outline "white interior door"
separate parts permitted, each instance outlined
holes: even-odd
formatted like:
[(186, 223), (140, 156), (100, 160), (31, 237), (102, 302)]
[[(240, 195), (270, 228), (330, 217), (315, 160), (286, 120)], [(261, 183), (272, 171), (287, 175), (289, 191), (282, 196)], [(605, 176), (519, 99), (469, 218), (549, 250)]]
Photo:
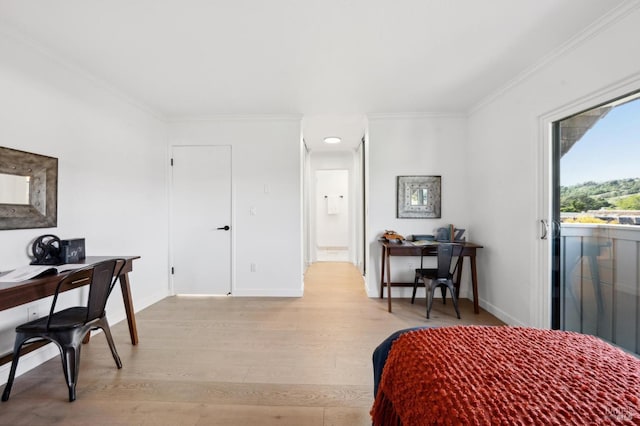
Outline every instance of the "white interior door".
[(204, 294), (211, 295), (230, 294), (231, 287), (231, 146), (174, 146), (172, 154), (172, 264), (174, 293), (179, 294)]

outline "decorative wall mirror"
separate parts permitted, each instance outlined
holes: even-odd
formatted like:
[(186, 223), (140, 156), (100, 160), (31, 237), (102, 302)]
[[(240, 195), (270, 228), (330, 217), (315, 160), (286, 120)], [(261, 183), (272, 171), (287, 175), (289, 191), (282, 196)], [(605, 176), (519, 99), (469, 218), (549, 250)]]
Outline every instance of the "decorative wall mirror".
[(441, 176), (397, 176), (397, 218), (441, 218)]
[(35, 154), (8, 148), (0, 147), (0, 230), (57, 227), (57, 185), (58, 163), (57, 158)]

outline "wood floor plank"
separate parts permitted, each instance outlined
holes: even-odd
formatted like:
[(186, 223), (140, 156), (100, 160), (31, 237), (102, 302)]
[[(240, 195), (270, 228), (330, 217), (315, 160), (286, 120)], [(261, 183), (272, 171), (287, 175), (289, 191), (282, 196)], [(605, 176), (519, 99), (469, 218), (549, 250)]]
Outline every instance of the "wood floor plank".
[(103, 336), (97, 335), (83, 348), (76, 402), (69, 403), (59, 358), (55, 358), (16, 379), (10, 400), (0, 405), (0, 425), (108, 424), (113, 425), (235, 425), (357, 426), (370, 424), (369, 410), (373, 400), (371, 358), (372, 351), (386, 336), (399, 329), (424, 325), (485, 324), (496, 325), (502, 323), (484, 311), (475, 316), (471, 300), (460, 300), (461, 320), (456, 319), (452, 305), (435, 302), (430, 321), (425, 318), (424, 298), (412, 305), (408, 299), (394, 299), (394, 314), (388, 314), (386, 299), (367, 298), (358, 270), (348, 263), (319, 263), (311, 266), (305, 276), (305, 292), (303, 298), (204, 298), (170, 297), (138, 313), (137, 319), (140, 342), (138, 346), (131, 346), (126, 323), (115, 324), (112, 330), (123, 364), (121, 371), (116, 368)]

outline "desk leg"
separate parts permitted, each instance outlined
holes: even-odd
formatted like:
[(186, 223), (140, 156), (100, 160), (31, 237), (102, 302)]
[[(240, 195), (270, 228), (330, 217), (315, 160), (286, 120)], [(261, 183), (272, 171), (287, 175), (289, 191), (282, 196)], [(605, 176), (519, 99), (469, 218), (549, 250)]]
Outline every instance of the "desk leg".
[(474, 310), (475, 314), (479, 314), (478, 290), (477, 280), (476, 259), (475, 253), (470, 256), (472, 280), (473, 300), (474, 306)]
[[(391, 291), (391, 284), (390, 263), (390, 254), (391, 253), (387, 252), (386, 257), (386, 272), (387, 280), (386, 278), (387, 286), (388, 308), (388, 312), (390, 313), (392, 312), (391, 299), (392, 298)], [(387, 249), (385, 248), (385, 250), (389, 250)]]
[(381, 269), (380, 288), (379, 298), (384, 298), (384, 287), (385, 273), (386, 253), (386, 249), (383, 245), (382, 250)]
[(135, 314), (133, 306), (130, 288), (130, 283), (127, 272), (124, 274), (120, 275), (119, 279), (126, 313), (129, 330), (132, 344), (137, 346), (138, 342), (137, 328), (135, 318)]

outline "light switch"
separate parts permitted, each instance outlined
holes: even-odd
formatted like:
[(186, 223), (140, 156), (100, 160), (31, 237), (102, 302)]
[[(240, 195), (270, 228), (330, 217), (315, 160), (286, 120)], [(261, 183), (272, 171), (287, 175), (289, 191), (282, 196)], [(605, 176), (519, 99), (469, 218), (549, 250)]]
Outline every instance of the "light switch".
[(256, 214), (256, 208), (254, 207), (250, 207), (250, 214), (251, 216), (255, 216)]

